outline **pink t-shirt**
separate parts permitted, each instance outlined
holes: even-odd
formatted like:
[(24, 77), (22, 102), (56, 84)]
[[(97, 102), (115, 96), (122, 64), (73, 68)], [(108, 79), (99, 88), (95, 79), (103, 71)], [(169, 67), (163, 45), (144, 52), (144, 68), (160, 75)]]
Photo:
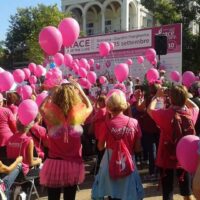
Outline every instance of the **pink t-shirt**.
[(26, 135), (27, 134), (22, 134), (17, 132), (16, 134), (11, 137), (8, 141), (7, 148), (7, 155), (8, 159), (15, 159), (19, 156), (22, 156), (23, 158), (22, 165), (22, 169), (25, 176), (28, 173), (30, 165), (29, 164), (29, 160), (27, 155), (28, 149), (29, 144), (32, 138)]
[(131, 154), (133, 154), (134, 148), (135, 140), (141, 138), (141, 134), (142, 135), (140, 127), (137, 120), (133, 118), (131, 118), (123, 114), (119, 114), (108, 121), (107, 120), (105, 124), (104, 122), (104, 128), (102, 125), (102, 132), (106, 134), (103, 135), (103, 133), (99, 139), (101, 141), (106, 141), (106, 144), (107, 148), (113, 149), (114, 148), (115, 140), (111, 134), (109, 133), (111, 132), (117, 136), (115, 137), (121, 137), (124, 133), (123, 139), (125, 143)]
[(48, 136), (46, 132), (46, 129), (38, 124), (39, 123), (35, 123), (33, 127), (31, 129), (28, 134), (33, 139), (35, 148), (39, 157), (43, 159), (45, 155), (44, 156), (44, 151), (43, 144), (48, 142)]
[[(173, 162), (170, 162), (169, 157), (170, 156), (169, 153), (166, 148), (165, 145), (168, 141), (171, 141), (172, 135), (171, 137), (172, 132), (171, 121), (174, 116), (174, 110), (171, 108), (167, 108), (169, 109), (160, 109), (151, 111), (152, 118), (154, 119), (156, 123), (160, 128), (160, 137), (158, 150), (156, 164), (160, 167), (172, 169), (170, 168), (176, 168), (177, 166), (177, 164)], [(199, 109), (198, 108), (194, 108), (192, 109), (188, 109), (188, 111), (191, 115), (191, 118), (195, 124), (198, 116)]]
[(96, 139), (98, 140), (101, 134), (102, 134), (102, 130), (101, 128), (102, 124), (106, 123), (105, 122), (106, 112), (106, 108), (100, 108), (100, 110), (99, 108), (95, 114), (94, 119), (94, 123), (93, 121), (94, 125), (94, 130)]
[(10, 110), (10, 109), (4, 107), (0, 107), (0, 147), (5, 146), (6, 146), (8, 140), (13, 134), (16, 130), (16, 124), (14, 116)]
[(48, 154), (49, 158), (65, 160), (70, 161), (78, 162), (82, 162), (82, 150), (81, 139), (81, 135), (83, 132), (83, 128), (79, 125), (75, 125), (77, 126), (65, 126), (67, 127), (61, 126), (53, 127), (48, 130), (49, 138), (49, 150)]
[(6, 107), (9, 108), (15, 117), (17, 116), (18, 108), (16, 105), (12, 104)]

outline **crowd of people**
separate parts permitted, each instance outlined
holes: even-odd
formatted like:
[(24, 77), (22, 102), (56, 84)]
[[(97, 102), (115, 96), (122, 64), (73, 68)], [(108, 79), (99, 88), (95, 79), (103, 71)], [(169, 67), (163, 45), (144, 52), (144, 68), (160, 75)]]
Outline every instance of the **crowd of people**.
[[(63, 191), (65, 200), (75, 200), (77, 186), (84, 182), (85, 172), (82, 150), (82, 136), (88, 134), (95, 138), (97, 161), (95, 169), (95, 178), (92, 188), (91, 198), (95, 200), (102, 200), (106, 197), (110, 200), (142, 200), (145, 196), (140, 175), (137, 169), (139, 163), (144, 162), (148, 163), (148, 174), (147, 179), (160, 178), (163, 200), (172, 200), (174, 188), (173, 180), (175, 172), (179, 184), (180, 194), (184, 200), (192, 200), (193, 192), (196, 198), (200, 200), (200, 167), (198, 167), (195, 175), (185, 171), (176, 159), (171, 159), (170, 150), (170, 142), (173, 138), (172, 120), (176, 112), (183, 112), (187, 114), (195, 126), (196, 135), (200, 135), (200, 119), (199, 115), (200, 97), (200, 81), (195, 81), (189, 89), (180, 84), (175, 84), (165, 80), (157, 80), (151, 83), (145, 83), (136, 77), (135, 82), (131, 76), (123, 83), (118, 83), (112, 78), (103, 84), (98, 83), (88, 91), (83, 89), (72, 76), (67, 81), (48, 89), (48, 95), (40, 106), (38, 115), (30, 124), (24, 125), (18, 118), (18, 106), (22, 100), (16, 91), (9, 91), (0, 95), (0, 196), (5, 199), (11, 199), (11, 188), (16, 178), (33, 174), (39, 177), (40, 184), (48, 189), (48, 200), (59, 200)], [(117, 178), (112, 178), (110, 174), (110, 167), (113, 156), (119, 144), (126, 147), (126, 151), (131, 157), (132, 167), (130, 172)], [(122, 155), (121, 160), (116, 160), (122, 172), (126, 167), (126, 155)], [(39, 91), (44, 90), (43, 85), (39, 85)], [(31, 98), (35, 101), (36, 92)], [(200, 150), (196, 153), (200, 154)]]

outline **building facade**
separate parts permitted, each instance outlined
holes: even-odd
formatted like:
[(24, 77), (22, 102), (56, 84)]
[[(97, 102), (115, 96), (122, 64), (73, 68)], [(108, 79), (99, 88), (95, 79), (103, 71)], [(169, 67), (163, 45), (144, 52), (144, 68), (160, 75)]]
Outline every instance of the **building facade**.
[(95, 35), (109, 33), (126, 31), (144, 28), (151, 27), (153, 26), (153, 15), (141, 4), (141, 0), (62, 0), (62, 12), (70, 12), (75, 19), (79, 22), (81, 28), (85, 35)]

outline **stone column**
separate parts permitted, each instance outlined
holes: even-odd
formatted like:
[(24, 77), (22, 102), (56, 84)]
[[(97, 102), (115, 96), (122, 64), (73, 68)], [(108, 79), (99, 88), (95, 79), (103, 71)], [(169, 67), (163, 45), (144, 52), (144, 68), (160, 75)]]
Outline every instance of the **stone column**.
[(86, 13), (83, 13), (82, 17), (83, 19), (83, 30), (84, 34), (88, 35), (87, 34), (86, 25)]
[(101, 29), (103, 35), (105, 32), (105, 14), (104, 10), (102, 10), (101, 15)]
[(128, 0), (124, 0), (121, 7), (121, 30), (124, 31), (128, 31), (129, 29), (129, 2)]

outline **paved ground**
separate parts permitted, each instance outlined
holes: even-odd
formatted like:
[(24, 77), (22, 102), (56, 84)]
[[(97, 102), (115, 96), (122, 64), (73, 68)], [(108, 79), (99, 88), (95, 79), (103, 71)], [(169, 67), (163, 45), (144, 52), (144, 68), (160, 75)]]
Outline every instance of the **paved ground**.
[[(94, 178), (95, 177), (88, 172), (91, 170), (91, 166), (94, 164), (92, 160), (86, 162), (86, 178), (85, 182), (81, 185), (79, 187), (80, 190), (78, 191), (76, 196), (76, 200), (91, 200), (91, 188)], [(158, 181), (144, 181), (143, 179), (143, 184), (145, 192), (145, 196), (144, 200), (162, 200), (161, 194), (161, 190), (158, 186)], [(140, 170), (139, 169), (142, 179), (147, 174), (147, 170), (145, 168)], [(174, 195), (174, 200), (182, 200), (181, 196), (177, 194)], [(41, 200), (47, 200), (47, 195), (46, 197), (45, 192), (43, 192), (44, 194), (42, 198), (41, 196)], [(178, 192), (176, 188), (175, 193), (177, 193)]]

